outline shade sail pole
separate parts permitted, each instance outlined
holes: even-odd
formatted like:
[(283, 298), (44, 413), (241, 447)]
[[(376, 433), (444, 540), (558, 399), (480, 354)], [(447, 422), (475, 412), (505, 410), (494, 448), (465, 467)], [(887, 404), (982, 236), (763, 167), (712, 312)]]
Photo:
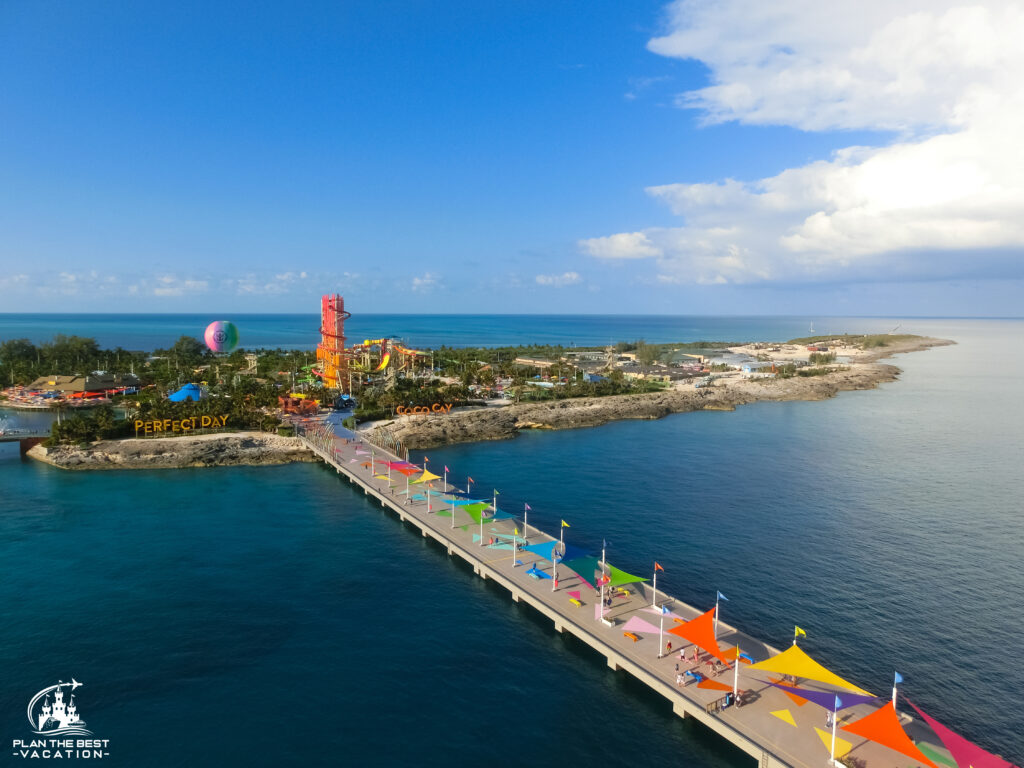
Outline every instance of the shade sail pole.
[(452, 501), (452, 517), (451, 528), (454, 529), (455, 527), (455, 516), (456, 508), (455, 499), (453, 496)]
[(734, 672), (733, 699), (734, 707), (736, 704), (738, 693), (738, 672), (740, 664), (740, 648), (737, 643), (736, 650), (736, 655), (734, 663)]
[(713, 632), (716, 642), (718, 638), (717, 632), (719, 615), (719, 599), (716, 595), (716, 601), (714, 619), (714, 628)]
[(659, 660), (662, 656), (662, 649), (664, 646), (663, 640), (664, 624), (664, 613), (662, 613), (660, 618), (659, 635), (658, 656)]
[(656, 566), (653, 575), (653, 581), (652, 594), (653, 592), (652, 601), (652, 607), (656, 609), (657, 591), (656, 585), (657, 573), (657, 568)]

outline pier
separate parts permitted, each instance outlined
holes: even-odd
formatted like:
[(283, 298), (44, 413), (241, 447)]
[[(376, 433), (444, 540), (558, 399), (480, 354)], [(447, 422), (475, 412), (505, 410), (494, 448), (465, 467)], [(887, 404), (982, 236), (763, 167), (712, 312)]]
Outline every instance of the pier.
[[(297, 432), (309, 448), (353, 487), (438, 544), (452, 557), (462, 558), (478, 576), (504, 588), (513, 601), (525, 603), (552, 621), (555, 632), (571, 634), (604, 658), (611, 672), (625, 671), (668, 700), (675, 715), (696, 720), (753, 758), (763, 768), (820, 768), (829, 764), (831, 730), (826, 727), (826, 710), (762, 681), (780, 677), (767, 671), (751, 670), (741, 659), (713, 666), (704, 651), (694, 663), (695, 646), (668, 630), (706, 612), (638, 582), (616, 591), (612, 606), (601, 613), (601, 593), (563, 566), (557, 579), (530, 576), (532, 569), (551, 575), (553, 562), (530, 551), (491, 546), (491, 537), (513, 537), (521, 523), (513, 519), (494, 520), (483, 527), (436, 496), (426, 496), (427, 487), (379, 477), (375, 462), (404, 460), (342, 428), (324, 424), (297, 426)], [(836, 752), (862, 768), (904, 768), (917, 762), (875, 742), (838, 730)], [(717, 639), (723, 649), (738, 648), (756, 664), (781, 651), (722, 620), (717, 625)], [(939, 761), (955, 765), (944, 748), (920, 722), (901, 712), (900, 723), (918, 746)], [(878, 709), (865, 703), (838, 712), (839, 728)], [(637, 617), (658, 628), (664, 620), (664, 634), (623, 631), (626, 622)], [(532, 544), (559, 540), (532, 525), (519, 531)], [(691, 669), (712, 682), (710, 687), (698, 687), (691, 676), (683, 685), (677, 675)], [(799, 684), (810, 691), (831, 690), (808, 680)], [(739, 707), (730, 695), (735, 684), (741, 694)], [(427, 498), (413, 501), (410, 497), (419, 488)], [(876, 691), (882, 703), (889, 698), (889, 691)], [(665, 641), (673, 642), (672, 652), (666, 652)]]

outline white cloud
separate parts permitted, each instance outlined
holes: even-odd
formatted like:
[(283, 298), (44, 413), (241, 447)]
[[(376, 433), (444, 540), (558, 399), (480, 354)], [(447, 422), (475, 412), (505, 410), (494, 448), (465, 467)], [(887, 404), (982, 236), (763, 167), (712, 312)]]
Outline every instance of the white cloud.
[(30, 278), (28, 274), (16, 274), (12, 275), (0, 275), (0, 289), (15, 288), (21, 288), (29, 285)]
[(666, 35), (650, 40), (649, 49), (664, 56), (698, 59), (710, 67), (712, 85), (680, 95), (680, 104), (703, 110), (711, 122), (734, 120), (759, 124), (791, 125), (807, 130), (862, 128), (896, 130), (965, 126), (988, 99), (1018, 88), (1024, 49), (1020, 44), (1024, 10), (1016, 3), (999, 0), (863, 0), (857, 3), (788, 0), (766, 3), (749, 0), (680, 0), (669, 6), (669, 28)]
[(411, 288), (414, 292), (427, 293), (431, 292), (438, 284), (439, 277), (431, 272), (426, 272), (421, 276), (413, 277), (411, 284)]
[(581, 241), (582, 248), (597, 258), (621, 258), (616, 251), (656, 257), (659, 281), (709, 283), (759, 281), (955, 277), (980, 271), (1020, 272), (1024, 265), (1024, 157), (1018, 143), (1024, 128), (1024, 9), (1003, 1), (966, 5), (940, 0), (845, 4), (787, 0), (767, 4), (736, 0), (682, 0), (670, 6), (669, 30), (648, 45), (662, 55), (699, 59), (711, 69), (712, 86), (680, 95), (678, 104), (701, 110), (707, 121), (787, 125), (806, 130), (867, 128), (900, 131), (902, 139), (884, 148), (848, 147), (829, 158), (758, 180), (656, 186), (646, 190), (685, 219), (679, 228), (656, 228)]
[(151, 294), (158, 297), (179, 297), (188, 294), (206, 293), (209, 289), (209, 281), (205, 280), (186, 278), (179, 278), (173, 275), (161, 275), (152, 280), (141, 280), (144, 293), (148, 287)]
[(660, 249), (654, 246), (645, 233), (641, 232), (615, 234), (610, 236), (592, 238), (579, 241), (578, 245), (584, 251), (597, 258), (614, 260), (647, 258), (660, 255)]
[(576, 271), (571, 271), (558, 275), (536, 275), (535, 280), (536, 283), (543, 286), (562, 287), (577, 284), (581, 282), (581, 277)]

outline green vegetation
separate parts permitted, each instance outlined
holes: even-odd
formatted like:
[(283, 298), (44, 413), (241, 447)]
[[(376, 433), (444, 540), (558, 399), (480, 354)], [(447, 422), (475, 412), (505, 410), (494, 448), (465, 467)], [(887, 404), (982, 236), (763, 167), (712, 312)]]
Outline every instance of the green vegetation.
[(836, 358), (836, 354), (832, 352), (824, 353), (816, 353), (811, 354), (809, 357), (809, 363), (812, 365), (826, 365), (834, 362)]
[[(198, 339), (184, 335), (167, 347), (148, 352), (100, 348), (94, 339), (60, 334), (51, 341), (37, 345), (24, 338), (0, 342), (0, 386), (27, 385), (41, 377), (53, 375), (87, 375), (94, 371), (138, 375), (140, 392), (112, 397), (115, 408), (103, 407), (82, 411), (62, 406), (66, 416), (54, 427), (51, 442), (78, 443), (104, 438), (134, 435), (133, 420), (177, 420), (206, 416), (229, 416), (228, 426), (238, 429), (282, 430), (275, 414), (279, 397), (295, 387), (327, 402), (330, 398), (308, 372), (316, 357), (311, 351), (260, 349), (254, 361), (252, 350), (238, 349), (228, 355), (213, 355)], [(523, 345), (487, 348), (441, 348), (429, 354), (438, 376), (456, 380), (452, 383), (401, 374), (367, 380), (367, 374), (357, 374), (353, 381), (358, 409), (351, 418), (362, 420), (392, 417), (399, 406), (428, 406), (439, 402), (457, 407), (481, 402), (475, 387), (490, 390), (499, 378), (512, 381), (506, 392), (517, 402), (544, 401), (659, 391), (667, 386), (659, 381), (627, 378), (616, 368), (599, 382), (585, 382), (577, 356), (590, 351), (602, 358), (609, 350), (605, 347), (567, 347), (560, 345)], [(681, 353), (700, 354), (733, 342), (704, 342), (652, 344), (640, 339), (616, 344), (612, 351), (619, 354), (632, 353), (642, 367), (677, 359)], [(166, 396), (188, 382), (200, 384), (209, 396), (197, 402), (171, 403)], [(515, 362), (519, 357), (552, 363), (533, 367)], [(556, 386), (534, 386), (538, 372)], [(414, 368), (429, 370), (427, 359), (421, 357)]]
[(884, 347), (894, 342), (911, 340), (922, 337), (911, 334), (875, 334), (871, 335), (865, 334), (844, 334), (842, 335), (823, 335), (797, 338), (790, 340), (788, 344), (807, 345), (821, 343), (838, 342), (865, 349)]
[(792, 378), (793, 376), (808, 377), (814, 377), (826, 375), (836, 370), (847, 370), (844, 368), (828, 368), (806, 367), (798, 368), (795, 364), (790, 363), (778, 365), (776, 369), (776, 378), (781, 379)]

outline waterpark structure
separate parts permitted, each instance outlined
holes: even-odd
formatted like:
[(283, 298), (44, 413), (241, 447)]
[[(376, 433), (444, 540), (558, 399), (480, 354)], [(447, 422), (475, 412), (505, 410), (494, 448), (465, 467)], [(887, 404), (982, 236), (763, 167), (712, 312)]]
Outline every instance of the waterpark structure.
[[(730, 624), (720, 615), (726, 598), (721, 593), (705, 607), (694, 607), (657, 589), (657, 571), (665, 568), (655, 562), (651, 580), (611, 566), (604, 550), (592, 553), (565, 540), (569, 523), (562, 519), (557, 538), (529, 523), (530, 506), (524, 502), (518, 515), (498, 506), (499, 491), (479, 493), (468, 477), (464, 490), (448, 482), (454, 475), (446, 465), (441, 476), (394, 453), (330, 422), (304, 422), (297, 433), (322, 460), (367, 497), (473, 568), (473, 573), (507, 591), (514, 602), (527, 604), (553, 622), (556, 632), (572, 635), (605, 659), (610, 670), (626, 672), (669, 701), (675, 714), (699, 722), (756, 760), (761, 768), (908, 768), (1015, 768), (1010, 763), (952, 731), (905, 697), (900, 674), (895, 674), (891, 691), (871, 692), (825, 667), (797, 643), (807, 633), (796, 626), (791, 645), (779, 649)], [(897, 701), (911, 706), (918, 717), (897, 709)]]
[(393, 376), (402, 370), (414, 368), (417, 358), (424, 357), (429, 353), (407, 348), (395, 337), (368, 339), (347, 349), (344, 324), (352, 315), (344, 309), (344, 297), (335, 294), (321, 296), (321, 340), (317, 347), (317, 365), (307, 367), (309, 377), (316, 376), (325, 388), (351, 394), (354, 375), (358, 377), (367, 374), (387, 374)]
[(352, 316), (344, 308), (344, 300), (339, 294), (321, 296), (321, 341), (316, 350), (319, 367), (318, 373), (323, 382), (324, 387), (330, 389), (342, 389), (347, 387), (346, 392), (351, 389), (348, 373), (348, 359), (345, 348), (344, 321)]

